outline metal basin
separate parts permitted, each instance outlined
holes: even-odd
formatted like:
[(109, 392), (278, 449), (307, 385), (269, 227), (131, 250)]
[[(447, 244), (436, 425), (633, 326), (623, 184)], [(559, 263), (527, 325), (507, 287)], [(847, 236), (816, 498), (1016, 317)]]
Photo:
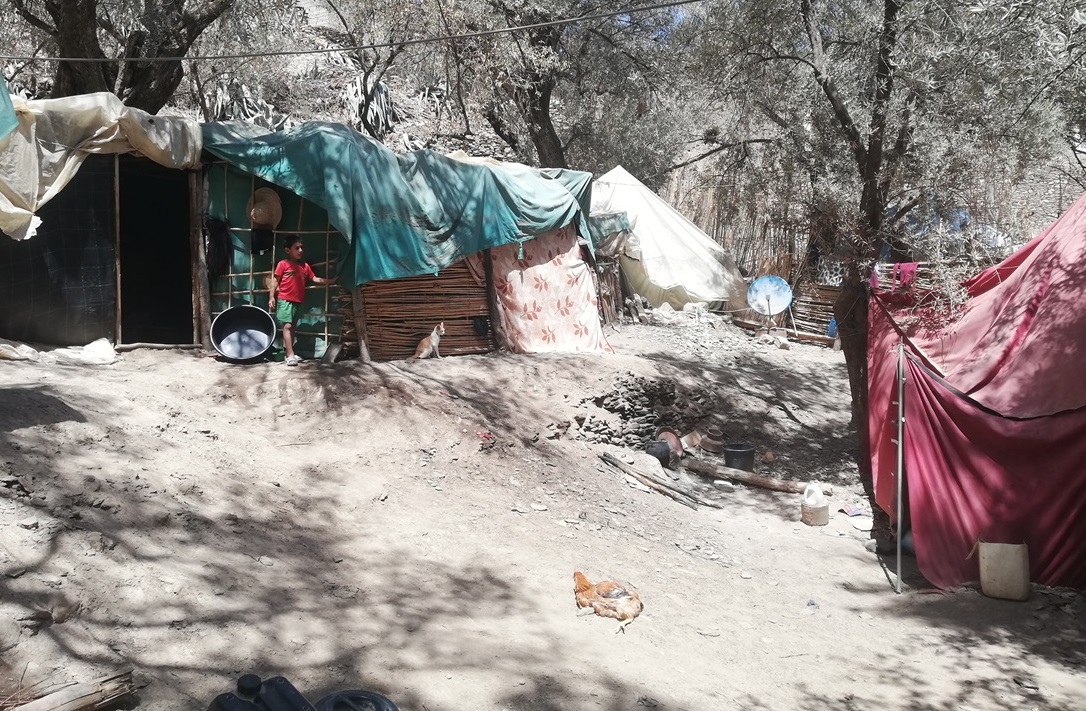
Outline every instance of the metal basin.
[(276, 322), (266, 310), (250, 305), (242, 305), (226, 309), (214, 319), (211, 329), (212, 344), (218, 353), (231, 362), (255, 362), (261, 360), (270, 349), (276, 336)]

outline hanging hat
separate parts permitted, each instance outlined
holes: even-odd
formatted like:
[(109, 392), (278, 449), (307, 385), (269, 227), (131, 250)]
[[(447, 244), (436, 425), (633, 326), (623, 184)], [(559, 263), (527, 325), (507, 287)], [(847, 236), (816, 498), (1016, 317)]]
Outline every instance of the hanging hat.
[(276, 229), (282, 217), (282, 207), (280, 199), (276, 191), (270, 188), (265, 187), (256, 189), (247, 204), (246, 210), (251, 227), (272, 230)]

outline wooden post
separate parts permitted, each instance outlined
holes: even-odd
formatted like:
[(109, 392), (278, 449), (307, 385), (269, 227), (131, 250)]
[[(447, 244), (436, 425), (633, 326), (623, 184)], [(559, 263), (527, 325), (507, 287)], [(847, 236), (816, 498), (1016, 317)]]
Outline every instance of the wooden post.
[(364, 305), (364, 298), (361, 286), (356, 286), (351, 290), (352, 296), (353, 316), (359, 347), (359, 357), (362, 362), (371, 362), (371, 359), (366, 340), (367, 336)]
[(489, 248), (483, 251), (486, 290), (491, 327), (495, 335), (495, 340), (499, 346), (511, 351), (510, 343), (508, 343), (501, 325), (500, 317), (501, 313), (493, 278), (493, 264), (491, 250)]
[(116, 280), (114, 341), (115, 345), (120, 344), (122, 339), (122, 319), (121, 260), (120, 256), (121, 252), (120, 238), (121, 234), (120, 193), (119, 162), (119, 154), (114, 154), (114, 209), (115, 231), (115, 276)]
[(194, 343), (198, 343), (206, 350), (211, 349), (210, 329), (211, 317), (210, 294), (202, 220), (206, 205), (206, 171), (201, 170), (188, 172), (189, 190), (190, 240), (192, 255), (193, 311)]

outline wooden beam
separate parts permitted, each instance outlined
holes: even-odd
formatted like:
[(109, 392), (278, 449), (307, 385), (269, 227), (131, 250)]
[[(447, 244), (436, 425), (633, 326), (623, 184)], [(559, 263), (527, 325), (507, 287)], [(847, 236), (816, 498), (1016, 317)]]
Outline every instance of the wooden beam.
[(723, 503), (701, 496), (695, 491), (684, 488), (662, 478), (656, 474), (625, 463), (607, 452), (603, 452), (598, 456), (606, 463), (616, 468), (645, 485), (670, 498), (691, 508), (696, 509), (698, 504), (715, 508), (723, 508)]

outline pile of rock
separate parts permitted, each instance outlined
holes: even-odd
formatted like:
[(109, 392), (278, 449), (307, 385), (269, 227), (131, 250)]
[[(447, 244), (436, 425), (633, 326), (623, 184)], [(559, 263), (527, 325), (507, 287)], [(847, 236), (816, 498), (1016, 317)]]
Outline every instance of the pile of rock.
[(693, 392), (669, 379), (651, 379), (628, 373), (621, 376), (609, 393), (582, 401), (582, 405), (594, 405), (618, 417), (594, 416), (587, 413), (576, 417), (579, 436), (591, 442), (598, 442), (640, 449), (653, 439), (658, 427), (667, 426), (682, 434), (692, 429), (712, 412), (710, 395), (703, 392)]

